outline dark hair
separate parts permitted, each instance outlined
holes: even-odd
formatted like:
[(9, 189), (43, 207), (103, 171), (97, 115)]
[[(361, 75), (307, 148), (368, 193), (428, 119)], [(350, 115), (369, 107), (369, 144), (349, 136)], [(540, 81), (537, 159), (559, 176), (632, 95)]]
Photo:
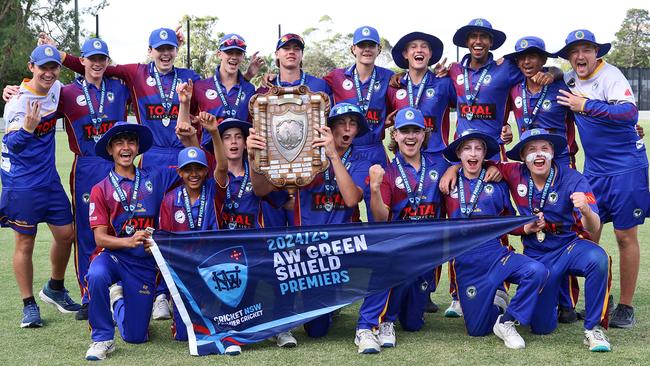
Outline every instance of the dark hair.
[(135, 132), (131, 131), (124, 131), (124, 132), (117, 133), (117, 134), (110, 138), (108, 145), (110, 146), (113, 142), (114, 141), (118, 139), (125, 139), (129, 141), (134, 141), (139, 142), (139, 138), (137, 134)]
[[(399, 151), (399, 148), (397, 143), (394, 138), (393, 133), (395, 130), (395, 128), (391, 126), (389, 130), (390, 140), (388, 148), (391, 152), (395, 153)], [(425, 128), (425, 136), (421, 147), (421, 151), (427, 148), (431, 135), (431, 130), (427, 128)]]

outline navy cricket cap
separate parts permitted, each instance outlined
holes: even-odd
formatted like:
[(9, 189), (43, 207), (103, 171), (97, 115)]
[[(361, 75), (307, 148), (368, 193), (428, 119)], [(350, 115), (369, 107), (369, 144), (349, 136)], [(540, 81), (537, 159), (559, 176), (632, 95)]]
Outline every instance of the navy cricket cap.
[(425, 129), (424, 117), (421, 111), (418, 109), (410, 107), (406, 107), (399, 110), (395, 117), (394, 129), (398, 129), (409, 126), (413, 126)]
[(86, 58), (97, 54), (106, 56), (110, 58), (107, 44), (102, 40), (98, 38), (91, 38), (86, 40), (83, 45), (81, 51), (81, 56)]
[(454, 45), (464, 48), (467, 48), (467, 40), (469, 33), (477, 31), (484, 32), (490, 34), (492, 38), (492, 46), (489, 50), (496, 50), (506, 41), (506, 35), (501, 31), (494, 29), (493, 28), (490, 22), (485, 19), (478, 18), (470, 20), (469, 24), (458, 29), (454, 35), (453, 40)]
[(105, 133), (102, 136), (97, 142), (95, 146), (95, 151), (96, 155), (113, 162), (113, 157), (108, 153), (107, 148), (113, 138), (120, 134), (127, 133), (134, 133), (138, 138), (138, 155), (142, 154), (148, 150), (152, 146), (153, 140), (153, 135), (149, 127), (135, 123), (132, 123), (124, 121), (118, 121)]
[(522, 54), (527, 53), (537, 53), (544, 56), (553, 58), (556, 57), (555, 54), (546, 51), (545, 44), (541, 38), (532, 36), (521, 37), (516, 43), (515, 46), (515, 52), (505, 55), (504, 58), (513, 59)]
[(153, 48), (157, 48), (164, 45), (170, 45), (178, 48), (178, 42), (175, 31), (171, 29), (167, 28), (160, 28), (151, 32), (149, 39), (149, 46)]
[(466, 141), (472, 139), (477, 139), (483, 141), (486, 147), (485, 159), (499, 153), (500, 149), (499, 144), (495, 138), (477, 130), (473, 129), (470, 129), (463, 132), (461, 136), (456, 139), (443, 150), (443, 156), (450, 162), (459, 162), (460, 159), (457, 153), (458, 148)]
[(366, 41), (370, 41), (380, 45), (380, 38), (378, 32), (375, 28), (368, 26), (363, 26), (356, 29), (354, 33), (353, 40), (353, 45), (356, 45), (361, 42)]
[(225, 51), (235, 49), (239, 50), (246, 53), (246, 43), (243, 37), (234, 33), (230, 33), (232, 34), (227, 34), (223, 36), (219, 42), (219, 51)]
[(195, 147), (187, 147), (180, 151), (178, 155), (178, 168), (181, 169), (185, 166), (194, 163), (207, 167), (208, 167), (207, 159), (204, 151), (199, 148)]
[(392, 56), (394, 61), (397, 66), (403, 69), (408, 69), (408, 61), (401, 55), (411, 41), (419, 40), (426, 41), (430, 46), (432, 54), (428, 63), (429, 67), (439, 61), (443, 53), (444, 46), (441, 40), (434, 36), (423, 32), (412, 32), (400, 38), (391, 51)]
[(601, 44), (597, 42), (595, 36), (591, 31), (584, 29), (581, 29), (570, 32), (565, 41), (565, 45), (563, 48), (556, 52), (556, 55), (564, 59), (568, 59), (568, 52), (571, 47), (575, 44), (582, 42), (590, 43), (598, 47), (598, 52), (596, 57), (600, 58), (607, 54), (611, 47), (611, 43), (605, 43)]
[(291, 33), (290, 33), (283, 35), (278, 41), (276, 46), (276, 50), (277, 50), (281, 48), (285, 45), (290, 42), (294, 42), (298, 44), (303, 51), (305, 47), (305, 43), (303, 39), (300, 35)]
[(41, 66), (49, 62), (54, 62), (61, 65), (61, 59), (60, 54), (56, 47), (49, 45), (40, 45), (33, 50), (30, 56), (30, 62), (38, 66)]

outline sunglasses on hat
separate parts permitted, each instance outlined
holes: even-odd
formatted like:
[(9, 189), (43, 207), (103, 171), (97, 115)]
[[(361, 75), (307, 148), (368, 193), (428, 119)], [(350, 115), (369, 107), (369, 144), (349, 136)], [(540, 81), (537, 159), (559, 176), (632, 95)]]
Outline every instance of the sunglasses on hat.
[(221, 42), (220, 47), (228, 47), (235, 46), (239, 47), (244, 48), (246, 47), (246, 43), (243, 40), (235, 38), (230, 38)]

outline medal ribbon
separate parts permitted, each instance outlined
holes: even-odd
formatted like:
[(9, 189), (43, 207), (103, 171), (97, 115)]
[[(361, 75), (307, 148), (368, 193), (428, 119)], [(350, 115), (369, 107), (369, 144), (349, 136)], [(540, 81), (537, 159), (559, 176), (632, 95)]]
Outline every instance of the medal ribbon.
[(424, 177), (426, 174), (426, 162), (423, 154), (421, 154), (421, 161), (420, 174), (418, 180), (418, 185), (415, 193), (410, 185), (408, 178), (400, 160), (399, 156), (395, 155), (395, 160), (401, 177), (407, 193), (409, 203), (414, 211), (418, 208), (420, 203), (423, 190), (424, 181)]
[(429, 74), (428, 70), (425, 74), (418, 87), (418, 92), (414, 101), (413, 96), (413, 84), (410, 77), (407, 72), (407, 88), (409, 100), (409, 106), (415, 108), (419, 108), (419, 103), (424, 89), (428, 80)]
[(170, 113), (172, 106), (173, 99), (176, 87), (178, 80), (178, 76), (177, 71), (174, 67), (174, 75), (172, 83), (170, 90), (169, 95), (165, 95), (161, 80), (160, 75), (154, 64), (153, 66), (153, 71), (155, 79), (159, 92), (161, 100), (161, 103), (167, 116), (170, 117)]
[(115, 173), (111, 170), (109, 174), (110, 180), (113, 187), (117, 194), (121, 204), (125, 212), (129, 214), (129, 217), (126, 222), (129, 222), (134, 217), (140, 183), (140, 170), (137, 168), (135, 168), (135, 178), (133, 187), (133, 191), (129, 202), (127, 204), (127, 198), (125, 192), (119, 184), (119, 180)]
[(469, 204), (466, 203), (464, 185), (463, 181), (462, 168), (460, 171), (459, 169), (458, 186), (460, 205), (460, 208), (462, 216), (469, 217), (473, 213), (478, 201), (478, 198), (483, 190), (484, 184), (484, 180), (486, 172), (486, 169), (483, 168), (480, 173), (478, 180), (470, 197)]
[(491, 64), (488, 64), (483, 70), (480, 75), (478, 80), (471, 93), (470, 92), (470, 88), (471, 80), (469, 79), (468, 68), (464, 66), (464, 85), (466, 100), (469, 106), (473, 105), (478, 96), (481, 86), (490, 68)]
[[(301, 70), (300, 86), (301, 86), (305, 84), (306, 74)], [(280, 78), (280, 74), (278, 74), (278, 75), (276, 78), (276, 84), (278, 87), (282, 87)]]
[(240, 102), (242, 98), (242, 88), (240, 85), (238, 92), (235, 102), (234, 106), (231, 106), (228, 102), (220, 83), (217, 77), (218, 70), (213, 77), (216, 89), (227, 117), (235, 118), (238, 108)]
[(185, 187), (183, 185), (182, 191), (184, 200), (184, 204), (185, 210), (187, 214), (190, 230), (194, 230), (196, 229), (201, 230), (203, 221), (206, 204), (206, 187), (204, 183), (201, 190), (199, 210), (196, 224), (195, 224), (192, 213), (192, 209), (188, 193)]
[(234, 213), (239, 206), (239, 202), (245, 191), (249, 178), (249, 166), (247, 160), (244, 160), (244, 167), (245, 173), (237, 194), (235, 198), (233, 198), (230, 189), (231, 185), (229, 183), (226, 192), (226, 200), (227, 202), (226, 206), (230, 213)]
[(555, 176), (555, 168), (551, 167), (549, 175), (547, 179), (543, 188), (542, 195), (540, 199), (540, 204), (538, 208), (533, 208), (533, 195), (534, 185), (533, 181), (532, 176), (529, 177), (528, 186), (528, 204), (532, 214), (535, 214), (543, 210), (548, 196), (550, 187), (553, 180)]
[(367, 113), (371, 101), (375, 83), (376, 77), (376, 68), (373, 67), (373, 70), (368, 88), (367, 94), (364, 99), (362, 92), (361, 84), (358, 73), (355, 66), (354, 73), (354, 81), (358, 102), (358, 104), (364, 115)]
[(104, 104), (106, 93), (106, 89), (105, 82), (102, 78), (101, 86), (101, 90), (99, 100), (99, 107), (96, 113), (94, 107), (90, 94), (87, 82), (84, 78), (81, 83), (84, 95), (86, 101), (93, 126), (98, 133), (101, 125), (102, 120), (102, 116), (104, 113)]
[[(326, 194), (328, 202), (332, 202), (332, 198), (333, 194), (336, 190), (337, 186), (335, 185), (336, 177), (331, 177), (330, 173), (330, 169), (328, 169), (324, 172), (325, 188)], [(350, 155), (352, 150), (352, 146), (350, 146), (345, 152), (341, 159), (342, 164), (345, 166), (346, 162)]]
[(533, 124), (534, 120), (537, 115), (547, 93), (548, 85), (545, 85), (542, 89), (541, 94), (531, 114), (529, 114), (528, 105), (526, 86), (526, 81), (523, 81), (521, 86), (522, 92), (521, 91), (522, 96), (523, 118), (524, 125), (526, 130), (533, 128)]

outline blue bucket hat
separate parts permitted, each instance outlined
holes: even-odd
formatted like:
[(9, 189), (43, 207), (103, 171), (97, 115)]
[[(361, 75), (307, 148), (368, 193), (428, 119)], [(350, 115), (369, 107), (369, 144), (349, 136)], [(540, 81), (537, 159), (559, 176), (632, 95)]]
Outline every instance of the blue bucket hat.
[(550, 142), (553, 146), (554, 156), (557, 156), (563, 152), (567, 146), (567, 140), (563, 136), (549, 133), (547, 130), (539, 128), (527, 130), (523, 133), (519, 142), (510, 150), (505, 154), (509, 159), (517, 161), (523, 161), (521, 157), (521, 151), (527, 142), (537, 140), (544, 140)]
[(506, 41), (506, 35), (501, 31), (494, 29), (493, 28), (490, 22), (485, 19), (477, 18), (478, 19), (473, 19), (465, 26), (458, 29), (454, 35), (453, 40), (454, 45), (464, 48), (467, 48), (467, 38), (470, 32), (479, 31), (487, 33), (492, 36), (492, 46), (489, 50), (496, 50)]
[(591, 31), (584, 29), (579, 29), (569, 33), (565, 41), (565, 46), (554, 54), (557, 56), (568, 60), (568, 52), (571, 47), (575, 44), (581, 42), (585, 42), (590, 43), (598, 47), (597, 58), (601, 58), (608, 53), (611, 47), (611, 43), (605, 43), (601, 44), (596, 41), (595, 36)]
[(56, 47), (49, 45), (40, 45), (33, 50), (30, 56), (30, 62), (38, 66), (41, 66), (49, 62), (54, 62), (61, 65), (61, 61), (60, 54)]
[(160, 28), (151, 32), (149, 39), (149, 46), (155, 49), (161, 46), (166, 45), (170, 45), (178, 48), (178, 42), (175, 31), (171, 29), (167, 28)]
[(521, 37), (516, 43), (515, 46), (515, 52), (505, 55), (504, 58), (514, 59), (520, 55), (526, 53), (530, 52), (534, 52), (542, 55), (548, 57), (554, 58), (557, 56), (554, 54), (546, 51), (545, 44), (541, 38), (532, 36)]
[(327, 121), (327, 125), (331, 127), (331, 124), (338, 118), (345, 115), (354, 115), (358, 117), (358, 131), (355, 137), (362, 136), (368, 132), (369, 132), (369, 129), (366, 118), (360, 108), (356, 104), (346, 103), (342, 102), (335, 105), (331, 110)]
[(457, 149), (466, 141), (472, 139), (477, 139), (483, 141), (486, 147), (486, 151), (485, 158), (488, 158), (497, 154), (500, 150), (499, 143), (491, 136), (477, 130), (471, 129), (463, 132), (461, 136), (456, 139), (443, 150), (443, 156), (450, 162), (459, 162), (460, 160), (457, 153)]
[(98, 140), (95, 146), (95, 151), (96, 155), (113, 162), (113, 157), (108, 153), (107, 148), (113, 138), (120, 134), (130, 132), (135, 134), (138, 138), (138, 143), (139, 149), (137, 154), (139, 155), (144, 153), (152, 146), (153, 140), (153, 135), (149, 127), (135, 123), (133, 123), (122, 121), (118, 121)]
[(245, 52), (247, 47), (246, 43), (243, 37), (234, 33), (230, 33), (232, 34), (227, 34), (222, 37), (219, 42), (219, 51), (226, 51), (232, 49), (236, 49)]
[(375, 28), (368, 26), (363, 26), (356, 29), (353, 36), (353, 45), (356, 45), (361, 42), (366, 41), (370, 41), (380, 45), (380, 38), (378, 32)]
[(178, 168), (181, 169), (185, 166), (194, 163), (207, 167), (208, 167), (207, 159), (205, 153), (202, 149), (195, 147), (187, 147), (180, 151), (178, 155)]
[(430, 46), (432, 53), (431, 57), (428, 63), (429, 66), (434, 64), (439, 61), (443, 53), (444, 46), (441, 40), (434, 36), (423, 32), (412, 32), (400, 38), (393, 48), (391, 52), (394, 61), (397, 66), (403, 69), (408, 69), (408, 61), (403, 57), (402, 53), (411, 41), (418, 40), (426, 41)]
[(394, 128), (398, 129), (409, 126), (415, 126), (423, 129), (425, 128), (424, 117), (421, 111), (418, 109), (410, 107), (405, 107), (398, 111), (395, 117), (395, 121)]
[(81, 49), (81, 56), (86, 58), (95, 55), (103, 55), (110, 58), (107, 44), (102, 40), (98, 38), (91, 38), (86, 40), (83, 45)]

